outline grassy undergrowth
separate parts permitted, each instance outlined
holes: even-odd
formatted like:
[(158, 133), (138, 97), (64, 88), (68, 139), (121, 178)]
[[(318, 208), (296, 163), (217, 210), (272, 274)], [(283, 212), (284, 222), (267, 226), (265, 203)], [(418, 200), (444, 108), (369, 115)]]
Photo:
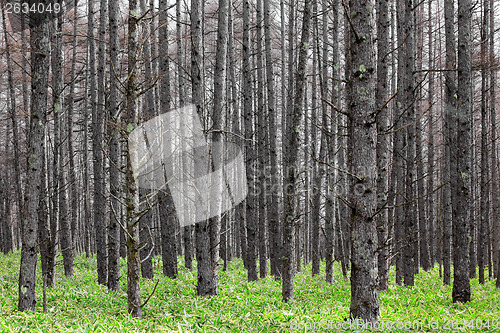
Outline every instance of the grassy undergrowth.
[[(160, 262), (155, 257), (155, 280), (141, 280), (143, 300), (149, 296), (158, 280), (158, 288), (145, 307), (142, 320), (131, 318), (127, 313), (125, 261), (122, 266), (121, 292), (117, 293), (111, 292), (96, 283), (96, 266), (95, 259), (79, 256), (75, 261), (75, 277), (69, 278), (63, 277), (61, 264), (57, 268), (56, 286), (47, 291), (47, 314), (42, 311), (42, 286), (39, 267), (37, 275), (37, 309), (35, 313), (21, 313), (17, 311), (17, 282), (20, 254), (16, 253), (8, 256), (0, 255), (0, 332), (307, 332), (318, 332), (363, 331), (362, 326), (348, 325), (350, 298), (350, 285), (342, 276), (337, 265), (334, 285), (324, 282), (324, 266), (320, 276), (311, 277), (309, 266), (295, 277), (295, 300), (286, 304), (281, 301), (281, 284), (270, 277), (252, 283), (246, 282), (246, 273), (240, 260), (233, 260), (228, 266), (228, 272), (220, 272), (219, 295), (211, 298), (196, 297), (196, 273), (181, 268), (177, 279), (171, 280), (162, 276)], [(481, 287), (475, 278), (472, 282), (472, 301), (465, 305), (451, 303), (451, 286), (442, 286), (437, 267), (433, 271), (420, 273), (416, 278), (416, 287), (410, 288), (396, 286), (392, 274), (389, 292), (380, 293), (381, 321), (387, 324), (378, 331), (390, 332), (423, 331), (447, 331), (454, 328), (466, 332), (500, 332), (500, 294), (491, 280)]]

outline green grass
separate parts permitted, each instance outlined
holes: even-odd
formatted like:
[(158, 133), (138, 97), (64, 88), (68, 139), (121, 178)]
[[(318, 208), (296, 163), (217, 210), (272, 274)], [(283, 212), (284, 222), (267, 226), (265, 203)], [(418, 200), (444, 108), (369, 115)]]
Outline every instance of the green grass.
[[(219, 293), (215, 298), (196, 297), (196, 273), (181, 268), (177, 279), (171, 280), (162, 276), (160, 261), (155, 257), (155, 280), (141, 280), (143, 300), (148, 297), (159, 279), (157, 290), (145, 307), (142, 319), (131, 318), (127, 313), (125, 262), (123, 261), (120, 293), (108, 292), (106, 288), (97, 284), (95, 259), (79, 256), (75, 261), (75, 277), (64, 278), (61, 265), (57, 266), (56, 286), (48, 290), (48, 313), (42, 312), (42, 286), (39, 267), (37, 285), (37, 308), (35, 313), (22, 313), (17, 311), (17, 282), (20, 254), (16, 253), (8, 256), (0, 255), (0, 332), (322, 332), (355, 331), (337, 325), (347, 320), (349, 314), (350, 294), (349, 283), (340, 275), (340, 267), (336, 266), (336, 282), (332, 284), (324, 283), (324, 266), (319, 276), (310, 277), (310, 265), (295, 277), (295, 299), (287, 304), (281, 301), (281, 284), (269, 278), (250, 283), (246, 281), (246, 273), (240, 260), (234, 260), (228, 266), (228, 272), (220, 272)], [(421, 330), (417, 324), (409, 331), (447, 331), (460, 323), (462, 332), (500, 332), (500, 294), (491, 280), (481, 287), (475, 279), (471, 281), (472, 301), (465, 305), (451, 303), (451, 286), (443, 286), (440, 281), (437, 267), (429, 273), (422, 271), (416, 278), (416, 286), (412, 288), (396, 286), (392, 275), (389, 291), (380, 294), (381, 321), (385, 322), (400, 323), (422, 322)], [(408, 332), (406, 328), (389, 330), (385, 327), (384, 332)], [(440, 328), (432, 330), (438, 323)]]

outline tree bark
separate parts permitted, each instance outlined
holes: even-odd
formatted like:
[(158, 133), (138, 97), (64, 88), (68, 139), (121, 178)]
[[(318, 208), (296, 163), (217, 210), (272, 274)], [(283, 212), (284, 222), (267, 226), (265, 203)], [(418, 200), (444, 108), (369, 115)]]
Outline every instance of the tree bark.
[(26, 214), (22, 223), (22, 244), (19, 283), (19, 296), (18, 307), (19, 311), (35, 310), (35, 293), (37, 254), (38, 212), (40, 198), (42, 163), (42, 158), (47, 116), (47, 105), (49, 40), (48, 25), (40, 14), (30, 21), (31, 72), (32, 76), (31, 89), (30, 128), (28, 134), (27, 175), (26, 184), (29, 184), (25, 196), (25, 204)]
[(139, 229), (138, 212), (139, 206), (138, 185), (133, 174), (131, 155), (128, 138), (130, 132), (130, 128), (135, 128), (138, 123), (137, 100), (137, 85), (136, 81), (137, 71), (137, 61), (139, 46), (139, 19), (141, 15), (137, 0), (129, 0), (128, 27), (128, 78), (126, 84), (127, 107), (122, 129), (123, 138), (126, 143), (126, 162), (125, 175), (126, 197), (125, 201), (126, 205), (126, 213), (125, 215), (127, 231), (126, 235), (127, 239), (127, 277), (128, 285), (127, 289), (128, 301), (128, 312), (134, 317), (141, 317), (142, 313), (140, 281)]
[(376, 107), (378, 113), (377, 118), (377, 146), (376, 150), (377, 154), (377, 203), (379, 214), (377, 217), (378, 257), (378, 266), (379, 290), (388, 290), (389, 267), (388, 262), (388, 212), (386, 206), (387, 202), (388, 182), (388, 173), (390, 146), (390, 137), (387, 133), (389, 126), (389, 109), (387, 106), (389, 96), (388, 89), (388, 70), (390, 46), (389, 43), (389, 26), (390, 24), (388, 6), (389, 0), (377, 0), (377, 34), (378, 38), (377, 51), (377, 79), (375, 95)]
[(468, 270), (469, 259), (468, 226), (468, 220), (470, 216), (471, 172), (471, 132), (472, 102), (472, 74), (471, 51), (471, 27), (472, 5), (471, 0), (458, 0), (458, 58), (457, 121), (457, 137), (455, 149), (457, 160), (456, 168), (454, 172), (456, 200), (453, 201), (453, 243), (454, 251), (453, 255), (454, 271), (453, 290), (452, 294), (453, 302), (469, 302), (471, 294)]
[(284, 197), (283, 240), (283, 273), (282, 296), (285, 302), (289, 301), (293, 299), (294, 262), (294, 227), (297, 221), (297, 208), (298, 204), (297, 200), (298, 192), (297, 183), (298, 177), (297, 152), (299, 145), (300, 122), (303, 112), (304, 89), (306, 84), (306, 67), (311, 21), (312, 0), (305, 0), (304, 2), (302, 27), (298, 65), (295, 75), (293, 103), (287, 115), (285, 136), (282, 138), (285, 143), (284, 158), (284, 177), (283, 181)]
[[(99, 35), (97, 71), (97, 105), (91, 101), (92, 113), (92, 146), (93, 160), (94, 182), (94, 196), (93, 207), (95, 238), (97, 257), (97, 263), (98, 283), (106, 286), (107, 278), (107, 260), (106, 237), (105, 199), (105, 192), (103, 154), (103, 131), (105, 87), (104, 81), (105, 71), (105, 26), (106, 0), (101, 0), (99, 27)], [(89, 4), (89, 21), (94, 19), (90, 11), (93, 11), (93, 5)], [(92, 75), (92, 65), (91, 70), (91, 83), (95, 74)], [(91, 58), (93, 52), (91, 50)], [(94, 37), (89, 36), (89, 39)], [(90, 89), (92, 89), (92, 83)]]
[(257, 281), (256, 256), (255, 258), (256, 246), (257, 218), (256, 195), (257, 190), (254, 178), (254, 164), (256, 160), (256, 156), (253, 145), (254, 139), (253, 120), (251, 76), (250, 59), (250, 5), (248, 0), (243, 0), (243, 48), (242, 52), (243, 62), (243, 111), (245, 134), (246, 162), (246, 175), (249, 192), (246, 198), (246, 217), (247, 239), (246, 264), (248, 271), (248, 281)]
[(446, 60), (445, 85), (445, 137), (446, 141), (445, 150), (445, 160), (443, 164), (444, 169), (442, 170), (444, 181), (449, 184), (443, 188), (443, 194), (444, 208), (443, 215), (443, 247), (442, 251), (443, 257), (443, 280), (446, 285), (450, 285), (451, 269), (451, 240), (452, 218), (452, 202), (456, 200), (453, 191), (453, 181), (451, 173), (456, 163), (456, 159), (455, 154), (452, 154), (450, 147), (454, 147), (455, 129), (454, 123), (455, 121), (454, 115), (457, 106), (456, 101), (456, 74), (454, 70), (456, 66), (454, 22), (454, 4), (450, 1), (445, 1), (444, 5), (445, 17)]
[(375, 323), (379, 320), (377, 253), (377, 229), (375, 217), (377, 207), (376, 186), (376, 145), (377, 141), (375, 91), (375, 51), (373, 45), (373, 41), (375, 29), (375, 20), (374, 15), (375, 1), (371, 0), (367, 1), (351, 0), (349, 10), (354, 14), (347, 18), (350, 24), (349, 35), (350, 47), (348, 55), (348, 66), (349, 72), (347, 88), (348, 138), (348, 161), (350, 177), (350, 185), (347, 199), (351, 209), (350, 215), (352, 248), (351, 257), (351, 295), (350, 318), (355, 319), (361, 319), (366, 322)]
[(109, 123), (107, 129), (109, 140), (109, 157), (110, 169), (109, 173), (110, 183), (110, 213), (108, 231), (108, 289), (115, 291), (119, 291), (120, 263), (120, 244), (121, 216), (120, 211), (121, 209), (119, 200), (121, 191), (120, 179), (121, 165), (119, 136), (121, 127), (119, 113), (119, 82), (120, 78), (119, 65), (119, 42), (118, 38), (119, 20), (119, 4), (115, 1), (108, 1), (109, 33), (109, 50), (110, 60), (109, 64), (110, 80), (110, 89), (108, 102), (109, 108)]

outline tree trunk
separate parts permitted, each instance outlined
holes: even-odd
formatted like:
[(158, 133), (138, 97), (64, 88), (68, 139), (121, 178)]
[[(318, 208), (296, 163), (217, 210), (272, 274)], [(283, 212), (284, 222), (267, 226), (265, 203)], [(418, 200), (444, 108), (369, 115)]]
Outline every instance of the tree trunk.
[[(101, 0), (99, 30), (98, 60), (97, 71), (97, 105), (91, 100), (92, 114), (92, 137), (94, 182), (94, 198), (93, 207), (95, 238), (96, 244), (98, 283), (106, 286), (107, 278), (107, 262), (106, 239), (105, 196), (104, 169), (103, 160), (103, 133), (104, 99), (105, 87), (104, 83), (105, 69), (105, 44), (105, 8), (106, 0)], [(94, 19), (90, 11), (93, 11), (93, 5), (89, 3), (89, 22)], [(96, 74), (92, 75), (93, 65), (91, 68), (91, 83)], [(92, 59), (92, 50), (90, 60), (93, 64)], [(89, 39), (94, 38), (89, 35)], [(92, 82), (90, 89), (92, 89)]]
[(451, 240), (452, 218), (452, 202), (456, 200), (453, 191), (453, 181), (451, 173), (456, 163), (456, 155), (451, 153), (451, 147), (454, 147), (455, 129), (454, 122), (455, 120), (454, 115), (456, 107), (456, 75), (454, 70), (456, 67), (454, 21), (454, 4), (450, 1), (445, 1), (444, 6), (445, 18), (446, 60), (445, 85), (445, 137), (446, 141), (445, 150), (445, 161), (443, 164), (444, 169), (442, 170), (444, 181), (448, 183), (443, 190), (444, 211), (443, 212), (443, 250), (443, 280), (446, 285), (450, 284), (451, 270)]
[(471, 188), (471, 132), (472, 102), (472, 74), (471, 51), (471, 27), (472, 5), (471, 0), (458, 0), (458, 57), (457, 122), (457, 137), (455, 149), (457, 159), (456, 168), (451, 176), (455, 179), (454, 186), (454, 191), (457, 197), (453, 202), (453, 241), (454, 253), (453, 257), (454, 269), (454, 276), (452, 297), (454, 302), (469, 302), (471, 294), (468, 270), (469, 259), (468, 244), (468, 222), (471, 204), (470, 198)]
[[(150, 202), (153, 200), (150, 189), (140, 189), (139, 194), (140, 202), (147, 211), (141, 218), (139, 223), (141, 248), (140, 251), (142, 277), (146, 279), (150, 279), (154, 278), (153, 268), (154, 242), (153, 230), (154, 210)], [(143, 45), (144, 74), (147, 79), (154, 80), (152, 67), (151, 48), (150, 41), (147, 39), (151, 37), (150, 25), (145, 19), (141, 24), (142, 29), (141, 33), (146, 39)], [(142, 111), (140, 115), (141, 120), (145, 122), (151, 119), (157, 115), (155, 106), (154, 93), (154, 87), (147, 90), (143, 97)], [(139, 0), (141, 12), (146, 13), (148, 9), (145, 0)], [(160, 212), (163, 212), (163, 207), (160, 202)], [(168, 105), (166, 105), (164, 111), (168, 111)], [(168, 66), (166, 70), (164, 76), (168, 71)]]
[(390, 46), (389, 43), (389, 26), (390, 24), (388, 6), (389, 0), (377, 0), (377, 33), (378, 37), (377, 52), (377, 79), (375, 95), (377, 113), (377, 164), (377, 206), (380, 213), (377, 217), (377, 232), (379, 252), (378, 253), (378, 264), (379, 290), (388, 290), (389, 267), (388, 262), (388, 211), (386, 207), (387, 202), (388, 180), (388, 173), (390, 146), (390, 137), (387, 133), (389, 126), (389, 109), (387, 106), (389, 96), (388, 81), (388, 70)]
[(294, 252), (294, 227), (297, 221), (297, 208), (298, 204), (297, 200), (298, 192), (297, 183), (298, 177), (297, 152), (300, 142), (299, 143), (300, 122), (303, 112), (303, 106), (304, 90), (306, 83), (306, 67), (308, 47), (310, 33), (312, 0), (305, 0), (304, 7), (298, 66), (295, 76), (295, 83), (293, 108), (289, 109), (286, 122), (286, 130), (283, 140), (285, 142), (284, 159), (284, 177), (283, 181), (284, 197), (283, 239), (283, 273), (282, 296), (285, 302), (293, 299), (294, 262), (293, 258)]
[[(429, 79), (428, 96), (428, 105), (429, 103), (427, 119), (428, 124), (427, 161), (428, 172), (427, 193), (426, 202), (427, 200), (427, 221), (429, 237), (429, 240), (433, 240), (437, 234), (437, 230), (434, 228), (435, 224), (434, 209), (434, 169), (435, 158), (434, 145), (434, 124), (435, 118), (433, 117), (434, 107), (434, 100), (435, 86), (434, 73), (430, 72), (428, 75)], [(428, 0), (428, 34), (429, 56), (429, 68), (433, 68), (434, 64), (434, 47), (433, 40), (434, 36), (433, 31), (432, 6), (433, 2), (432, 0)], [(430, 268), (434, 267), (435, 259), (435, 251), (434, 240), (429, 243), (430, 249)]]
[[(202, 71), (203, 60), (202, 37), (202, 13), (205, 1), (193, 0), (191, 2), (191, 52), (191, 69), (192, 91), (192, 102), (196, 107), (197, 113), (200, 118), (203, 114), (204, 110)], [(212, 268), (210, 241), (210, 236), (209, 221), (203, 221), (197, 223), (195, 227), (196, 239), (196, 255), (198, 267), (198, 278), (197, 293), (199, 296), (216, 295), (216, 277)]]
[(119, 20), (119, 4), (115, 1), (108, 1), (109, 28), (109, 47), (110, 61), (109, 65), (110, 77), (110, 89), (108, 102), (109, 108), (109, 123), (107, 129), (109, 140), (109, 157), (110, 169), (109, 173), (110, 185), (110, 213), (108, 231), (108, 289), (115, 291), (119, 291), (120, 263), (120, 229), (121, 209), (119, 200), (121, 191), (120, 178), (121, 165), (120, 150), (119, 133), (121, 125), (119, 115), (119, 82), (120, 78), (119, 65), (119, 42), (118, 38)]
[[(14, 159), (14, 174), (15, 184), (14, 186), (15, 190), (17, 211), (20, 216), (21, 221), (25, 213), (23, 199), (23, 195), (21, 173), (22, 168), (20, 155), (21, 151), (19, 144), (19, 139), (18, 116), (16, 113), (16, 96), (15, 87), (13, 79), (13, 73), (10, 49), (10, 44), (8, 38), (8, 34), (6, 26), (6, 21), (3, 6), (2, 9), (2, 22), (4, 34), (6, 63), (7, 61), (8, 87), (10, 104), (8, 109), (12, 124), (12, 132)], [(12, 237), (10, 231), (6, 236), (7, 243), (5, 248), (6, 254), (12, 250)]]
[(38, 212), (40, 197), (43, 151), (47, 113), (48, 68), (49, 41), (48, 25), (41, 15), (33, 18), (30, 22), (31, 71), (32, 76), (31, 85), (32, 95), (30, 113), (30, 128), (28, 134), (27, 175), (26, 183), (28, 187), (25, 196), (25, 204), (26, 214), (22, 224), (22, 244), (19, 283), (19, 298), (18, 307), (19, 311), (35, 310), (35, 293), (37, 254)]
[(243, 62), (243, 112), (245, 132), (246, 164), (246, 175), (249, 192), (246, 198), (246, 217), (247, 239), (246, 264), (248, 271), (248, 280), (253, 281), (257, 280), (256, 258), (255, 259), (256, 245), (257, 219), (256, 194), (256, 184), (254, 180), (254, 165), (256, 158), (253, 145), (254, 139), (252, 100), (252, 96), (250, 58), (250, 41), (249, 37), (250, 31), (250, 5), (248, 0), (243, 0), (243, 48), (242, 52)]
[[(377, 253), (377, 230), (376, 222), (373, 218), (377, 208), (376, 185), (376, 145), (377, 141), (375, 91), (375, 51), (373, 45), (375, 26), (374, 13), (375, 1), (350, 0), (350, 13), (357, 13), (348, 18), (351, 25), (349, 31), (350, 51), (348, 55), (348, 63), (349, 72), (347, 88), (348, 124), (348, 161), (350, 177), (350, 185), (347, 199), (351, 207), (350, 219), (351, 225), (352, 256), (351, 261), (351, 295), (350, 318), (355, 319), (361, 319), (366, 322), (375, 323), (379, 320)], [(367, 6), (373, 10), (366, 10)]]
[[(487, 119), (488, 115), (487, 108), (487, 83), (488, 75), (486, 59), (488, 52), (488, 39), (489, 31), (488, 27), (489, 13), (489, 0), (484, 0), (482, 6), (483, 8), (481, 30), (481, 102), (480, 106), (481, 124), (481, 131), (480, 184), (480, 210), (479, 219), (478, 249), (479, 283), (484, 285), (484, 275), (486, 252), (486, 240), (487, 235), (486, 230), (489, 224), (490, 217), (489, 196), (488, 165), (488, 144), (487, 140), (488, 130)], [(471, 222), (470, 229), (471, 234), (475, 226)]]
[[(279, 203), (278, 194), (276, 189), (278, 184), (277, 173), (278, 173), (277, 156), (277, 140), (275, 86), (273, 70), (271, 25), (270, 0), (263, 0), (264, 12), (264, 25), (266, 64), (267, 98), (268, 133), (270, 162), (270, 175), (265, 179), (270, 186), (266, 189), (268, 207), (276, 207)], [(267, 209), (267, 214), (269, 234), (269, 244), (271, 263), (271, 274), (278, 279), (281, 277), (281, 240), (279, 214), (278, 209)]]
[(129, 0), (128, 31), (128, 78), (126, 84), (127, 107), (124, 122), (123, 120), (122, 133), (126, 136), (122, 139), (126, 142), (126, 162), (125, 175), (126, 197), (125, 201), (126, 205), (126, 211), (125, 218), (127, 230), (127, 277), (128, 285), (127, 289), (128, 301), (128, 312), (134, 317), (141, 317), (142, 311), (140, 286), (139, 229), (138, 213), (139, 207), (138, 185), (133, 174), (131, 155), (128, 138), (130, 132), (130, 128), (135, 128), (138, 122), (137, 101), (137, 85), (136, 80), (137, 72), (137, 61), (139, 46), (139, 34), (138, 30), (139, 19), (141, 15), (137, 0)]
[[(498, 164), (498, 155), (496, 142), (497, 136), (497, 126), (496, 103), (493, 101), (496, 101), (496, 72), (492, 67), (490, 70), (490, 111), (491, 133), (491, 152), (492, 166), (491, 171), (492, 173), (491, 188), (493, 215), (492, 214), (494, 237), (493, 249), (494, 253), (494, 263), (496, 282), (496, 287), (500, 289), (500, 220), (499, 181), (498, 179), (499, 173), (497, 168)], [(495, 22), (494, 1), (490, 0), (490, 52), (489, 56), (490, 64), (492, 64), (495, 57)]]
[(69, 204), (70, 212), (68, 218), (71, 229), (73, 257), (79, 249), (78, 244), (81, 239), (79, 229), (78, 210), (79, 194), (77, 190), (78, 186), (75, 167), (75, 151), (73, 147), (74, 140), (73, 129), (74, 104), (74, 99), (76, 83), (77, 40), (78, 18), (77, 0), (75, 0), (74, 8), (73, 27), (72, 56), (71, 72), (70, 81), (71, 79), (68, 101), (66, 124), (67, 130), (67, 149), (69, 164), (68, 176), (69, 198)]

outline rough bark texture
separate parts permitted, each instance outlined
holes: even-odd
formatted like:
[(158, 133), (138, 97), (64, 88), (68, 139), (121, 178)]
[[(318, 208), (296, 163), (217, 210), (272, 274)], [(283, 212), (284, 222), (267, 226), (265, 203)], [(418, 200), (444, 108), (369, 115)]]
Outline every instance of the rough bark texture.
[[(203, 97), (202, 65), (203, 61), (202, 46), (202, 14), (204, 1), (192, 0), (191, 3), (191, 68), (192, 94), (192, 101), (196, 108), (198, 116), (202, 116), (204, 108)], [(196, 256), (198, 267), (198, 278), (197, 293), (199, 296), (216, 295), (216, 281), (212, 267), (210, 252), (210, 234), (209, 221), (203, 221), (196, 224), (195, 228), (196, 238)]]
[(126, 85), (127, 106), (125, 120), (122, 127), (122, 132), (125, 136), (126, 148), (126, 162), (125, 175), (126, 197), (125, 201), (126, 205), (126, 210), (125, 217), (127, 232), (127, 277), (128, 285), (127, 289), (128, 303), (128, 312), (134, 317), (141, 317), (142, 313), (140, 283), (140, 267), (141, 269), (139, 254), (139, 223), (138, 218), (139, 200), (138, 185), (134, 177), (132, 167), (131, 154), (128, 140), (129, 128), (137, 126), (138, 121), (137, 104), (137, 86), (136, 86), (138, 46), (139, 46), (138, 25), (140, 16), (140, 12), (137, 0), (129, 0), (128, 27), (128, 77)]
[(294, 227), (297, 221), (297, 201), (298, 193), (297, 184), (298, 178), (297, 151), (300, 143), (299, 130), (300, 120), (303, 113), (303, 107), (304, 91), (306, 83), (306, 67), (311, 21), (312, 0), (305, 0), (303, 12), (303, 16), (298, 65), (295, 75), (293, 104), (287, 115), (286, 130), (283, 141), (286, 142), (284, 153), (284, 177), (283, 181), (284, 197), (283, 239), (284, 248), (283, 249), (283, 273), (282, 296), (284, 301), (288, 301), (293, 299), (294, 262), (294, 248), (295, 242), (294, 231)]
[[(435, 158), (434, 149), (434, 124), (435, 118), (433, 117), (434, 107), (433, 109), (434, 100), (435, 86), (434, 73), (429, 73), (428, 101), (429, 107), (427, 116), (428, 126), (427, 159), (428, 171), (427, 194), (427, 223), (428, 227), (430, 244), (430, 263), (431, 269), (434, 265), (435, 259), (435, 253), (436, 247), (434, 246), (437, 233), (435, 226), (434, 207), (434, 169)], [(433, 40), (434, 36), (433, 31), (432, 6), (433, 0), (428, 0), (428, 34), (429, 56), (429, 68), (432, 68), (434, 63), (434, 47)]]
[[(104, 77), (105, 75), (105, 47), (104, 43), (105, 39), (105, 16), (106, 10), (104, 10), (106, 0), (101, 0), (104, 4), (101, 3), (100, 13), (102, 14), (99, 22), (99, 37), (97, 71), (97, 105), (92, 104), (92, 146), (93, 160), (94, 182), (94, 194), (93, 208), (96, 249), (97, 255), (97, 263), (98, 283), (106, 286), (107, 278), (107, 259), (106, 236), (106, 225), (105, 206), (106, 200), (105, 196), (104, 163), (103, 144), (103, 134), (105, 91)], [(93, 5), (88, 9), (93, 11)], [(93, 19), (89, 15), (89, 20)]]
[[(277, 141), (275, 87), (272, 60), (272, 48), (270, 0), (263, 0), (264, 12), (264, 21), (265, 51), (266, 55), (265, 62), (266, 66), (267, 96), (267, 111), (268, 121), (267, 126), (269, 130), (270, 179), (266, 179), (270, 188), (266, 191), (267, 195), (267, 203), (269, 207), (276, 207), (279, 203), (278, 193), (275, 189), (278, 182), (277, 173), (278, 175), (277, 154)], [(271, 262), (271, 274), (280, 279), (281, 273), (281, 239), (279, 213), (278, 209), (268, 209), (267, 214), (269, 234), (269, 243)]]
[(375, 77), (375, 53), (373, 42), (375, 27), (374, 12), (375, 4), (374, 0), (365, 1), (351, 0), (349, 9), (351, 13), (356, 13), (348, 18), (350, 26), (349, 33), (350, 46), (348, 55), (349, 69), (347, 80), (348, 142), (348, 162), (350, 177), (350, 184), (347, 198), (351, 209), (350, 215), (352, 248), (351, 253), (351, 295), (350, 318), (355, 319), (361, 319), (366, 322), (376, 323), (379, 319), (378, 282), (377, 256), (376, 251), (378, 244), (376, 222), (374, 218), (377, 207), (376, 186), (376, 150), (377, 134), (376, 130)]
[(256, 256), (255, 255), (256, 251), (257, 215), (256, 184), (254, 180), (254, 165), (256, 158), (253, 145), (254, 139), (252, 97), (250, 58), (250, 5), (248, 0), (243, 0), (243, 47), (242, 51), (243, 63), (243, 112), (245, 132), (246, 166), (246, 175), (249, 192), (246, 198), (246, 219), (247, 237), (246, 266), (248, 270), (248, 280), (253, 281), (257, 280)]
[[(226, 74), (227, 40), (228, 38), (228, 15), (227, 13), (229, 4), (227, 0), (218, 0), (218, 19), (217, 30), (216, 59), (214, 77), (214, 108), (212, 116), (213, 121), (212, 126), (212, 170), (215, 171), (215, 166), (222, 165), (224, 154), (224, 123), (223, 116), (225, 112)], [(220, 239), (220, 215), (210, 219), (209, 223), (210, 233), (210, 251), (212, 271), (213, 273), (214, 293), (217, 294), (218, 278), (218, 270)], [(223, 189), (214, 187), (214, 197)], [(216, 173), (213, 173), (213, 182), (217, 182)], [(220, 178), (218, 184), (224, 183)]]
[(389, 53), (390, 49), (389, 40), (389, 29), (390, 23), (388, 6), (389, 0), (377, 0), (377, 37), (378, 42), (377, 47), (377, 79), (375, 95), (377, 113), (377, 168), (377, 205), (380, 213), (377, 217), (378, 255), (378, 266), (379, 290), (388, 290), (389, 267), (388, 262), (388, 212), (386, 208), (387, 199), (390, 144), (390, 136), (386, 133), (389, 125), (389, 109), (387, 106), (389, 96), (388, 79), (388, 75)]
[(405, 197), (403, 229), (404, 236), (403, 261), (403, 266), (404, 284), (407, 286), (413, 286), (417, 252), (416, 253), (417, 228), (415, 199), (416, 195), (414, 180), (415, 176), (415, 110), (414, 81), (413, 76), (415, 65), (413, 2), (412, 0), (405, 0), (398, 3), (399, 7), (398, 14), (398, 40), (400, 47), (398, 54), (399, 69), (398, 90), (398, 106), (403, 114), (405, 129), (406, 142), (404, 159), (405, 163), (405, 176), (404, 180), (405, 188)]
[[(477, 256), (479, 269), (479, 283), (484, 285), (484, 275), (486, 252), (486, 230), (489, 224), (490, 219), (489, 194), (488, 169), (489, 160), (488, 145), (488, 120), (487, 103), (488, 95), (486, 90), (487, 86), (488, 74), (486, 60), (488, 53), (488, 37), (489, 31), (488, 27), (489, 13), (489, 0), (483, 1), (483, 9), (481, 31), (481, 100), (480, 109), (481, 123), (480, 174), (480, 198), (479, 231), (477, 236), (478, 250)], [(473, 233), (475, 226), (472, 222), (470, 225), (470, 232)]]
[(453, 181), (451, 173), (456, 163), (456, 157), (451, 150), (454, 145), (455, 129), (453, 125), (455, 118), (454, 114), (456, 111), (456, 74), (454, 70), (456, 66), (454, 22), (454, 5), (452, 1), (445, 1), (444, 5), (445, 27), (446, 60), (445, 85), (445, 128), (444, 133), (446, 142), (445, 149), (445, 160), (442, 165), (443, 181), (447, 183), (443, 190), (443, 239), (442, 243), (443, 281), (446, 285), (450, 284), (451, 270), (451, 239), (452, 217), (452, 203), (456, 194), (452, 193)]
[[(163, 274), (171, 278), (175, 278), (178, 274), (177, 267), (177, 258), (176, 233), (178, 222), (176, 214), (175, 207), (168, 185), (159, 194), (160, 206), (159, 204), (162, 247)], [(162, 75), (160, 86), (160, 112), (165, 113), (170, 111), (171, 104), (170, 87), (170, 79), (167, 74), (170, 66), (168, 56), (168, 29), (167, 22), (168, 18), (167, 13), (168, 4), (166, 0), (161, 0), (159, 3), (160, 14), (159, 19), (159, 37), (160, 41), (159, 50), (159, 70)]]
[[(335, 166), (335, 151), (337, 148), (337, 139), (335, 133), (336, 125), (333, 118), (329, 119), (327, 100), (328, 96), (328, 79), (329, 73), (326, 59), (329, 59), (328, 18), (327, 10), (328, 6), (328, 1), (322, 0), (322, 11), (324, 12), (322, 16), (322, 55), (323, 61), (321, 67), (321, 90), (323, 126), (325, 130), (328, 128), (328, 123), (330, 123), (328, 135), (326, 137), (327, 152), (324, 161)], [(327, 168), (326, 177), (326, 183), (327, 189), (326, 193), (325, 226), (325, 271), (326, 269), (325, 280), (330, 283), (333, 283), (334, 277), (335, 243), (335, 226), (339, 224), (334, 213), (339, 210), (335, 205), (335, 194), (332, 190), (334, 186), (336, 169), (331, 168)], [(337, 58), (338, 42), (338, 33), (333, 33), (332, 43), (335, 50), (332, 54), (334, 62)], [(337, 0), (333, 2), (334, 18), (333, 27), (338, 24), (338, 7), (339, 2)], [(334, 98), (338, 97), (334, 93)]]
[[(497, 126), (496, 103), (492, 102), (490, 106), (491, 136), (492, 143), (491, 144), (492, 173), (491, 193), (493, 199), (492, 203), (493, 207), (493, 213), (492, 217), (493, 221), (494, 239), (494, 244), (493, 248), (495, 261), (494, 262), (496, 281), (496, 287), (500, 289), (500, 216), (499, 183), (498, 179), (499, 173), (497, 168), (498, 162), (497, 141)], [(492, 63), (495, 56), (495, 51), (494, 47), (495, 39), (495, 23), (494, 0), (490, 0), (490, 42), (489, 55), (490, 63)], [(497, 81), (496, 78), (497, 72), (493, 69), (491, 69), (490, 76), (490, 101), (496, 101), (496, 85)]]
[(27, 212), (22, 223), (22, 244), (19, 283), (19, 293), (18, 310), (23, 311), (29, 310), (34, 311), (36, 302), (35, 297), (36, 267), (38, 256), (37, 242), (38, 226), (38, 211), (40, 198), (42, 165), (42, 159), (47, 113), (47, 95), (49, 62), (48, 64), (49, 40), (47, 25), (41, 16), (36, 16), (30, 23), (31, 71), (32, 76), (31, 85), (30, 127), (28, 135), (27, 174), (26, 182), (28, 186), (25, 196), (25, 208)]
[(121, 165), (119, 136), (120, 124), (118, 100), (119, 88), (119, 43), (118, 39), (119, 17), (119, 4), (115, 1), (108, 1), (109, 31), (109, 46), (110, 62), (109, 66), (110, 78), (110, 90), (108, 103), (109, 107), (109, 124), (107, 130), (109, 138), (109, 157), (110, 169), (109, 173), (110, 181), (110, 213), (108, 231), (108, 289), (115, 291), (119, 291), (119, 279), (120, 271), (119, 260), (120, 238), (120, 226), (119, 219), (121, 219), (119, 198), (120, 194), (120, 177)]
[(471, 294), (468, 267), (469, 262), (468, 221), (470, 217), (471, 197), (471, 140), (472, 94), (472, 74), (471, 51), (471, 27), (472, 5), (471, 0), (458, 0), (458, 58), (457, 121), (457, 131), (456, 150), (457, 164), (452, 176), (455, 180), (455, 191), (457, 198), (453, 202), (453, 244), (454, 250), (453, 255), (454, 271), (453, 290), (452, 294), (453, 302), (469, 302)]

